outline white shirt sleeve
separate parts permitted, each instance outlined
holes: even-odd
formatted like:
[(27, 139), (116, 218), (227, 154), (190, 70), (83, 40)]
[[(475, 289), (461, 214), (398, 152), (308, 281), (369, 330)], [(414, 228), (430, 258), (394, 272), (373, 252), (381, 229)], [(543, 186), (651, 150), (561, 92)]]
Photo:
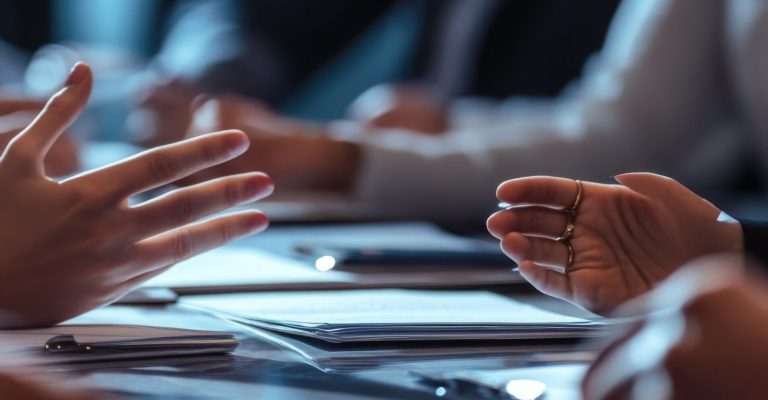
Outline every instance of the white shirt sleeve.
[[(338, 136), (361, 142), (364, 149), (364, 164), (358, 176), (357, 195), (381, 210), (383, 215), (424, 218), (446, 222), (473, 221), (493, 211), (496, 205), (495, 189), (504, 179), (542, 174), (603, 181), (620, 172), (648, 170), (664, 173), (681, 179), (701, 152), (711, 155), (706, 149), (715, 147), (719, 156), (709, 167), (709, 183), (728, 173), (724, 169), (742, 145), (727, 127), (728, 111), (721, 40), (723, 3), (719, 0), (625, 0), (613, 21), (605, 47), (587, 66), (582, 80), (573, 84), (555, 101), (512, 99), (499, 103), (466, 100), (457, 102), (452, 109), (453, 129), (444, 136), (432, 137), (394, 131), (360, 133), (361, 128), (349, 122), (335, 124)], [(691, 148), (695, 144), (705, 150)]]

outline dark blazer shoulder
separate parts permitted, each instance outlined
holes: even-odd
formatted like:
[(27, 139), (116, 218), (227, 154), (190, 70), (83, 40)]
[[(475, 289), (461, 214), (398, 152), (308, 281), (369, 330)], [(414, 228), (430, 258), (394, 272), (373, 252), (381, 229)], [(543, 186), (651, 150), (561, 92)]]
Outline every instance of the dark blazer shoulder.
[(738, 222), (740, 222), (743, 230), (745, 250), (748, 255), (757, 259), (768, 269), (768, 221), (760, 221), (743, 219)]

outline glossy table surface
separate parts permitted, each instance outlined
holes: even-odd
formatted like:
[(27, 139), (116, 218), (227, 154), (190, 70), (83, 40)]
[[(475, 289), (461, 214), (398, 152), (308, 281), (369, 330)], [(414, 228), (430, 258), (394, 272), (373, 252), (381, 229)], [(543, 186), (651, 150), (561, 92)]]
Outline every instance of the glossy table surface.
[[(264, 398), (297, 399), (341, 399), (362, 398), (401, 399), (466, 398), (450, 393), (436, 392), (434, 386), (425, 385), (412, 371), (496, 370), (526, 367), (525, 362), (497, 357), (450, 359), (419, 361), (342, 372), (327, 372), (308, 364), (289, 350), (278, 347), (261, 339), (246, 328), (213, 316), (179, 308), (175, 305), (151, 306), (115, 305), (91, 312), (72, 321), (79, 323), (106, 323), (137, 324), (235, 332), (241, 342), (231, 355), (187, 357), (164, 359), (129, 361), (107, 366), (85, 364), (54, 368), (62, 379), (78, 387), (93, 388), (128, 398), (145, 399), (260, 399)], [(568, 305), (535, 294), (513, 294), (517, 298), (553, 308), (564, 307), (566, 312), (571, 310)], [(566, 375), (563, 379), (566, 396), (558, 398), (576, 397), (577, 378)]]

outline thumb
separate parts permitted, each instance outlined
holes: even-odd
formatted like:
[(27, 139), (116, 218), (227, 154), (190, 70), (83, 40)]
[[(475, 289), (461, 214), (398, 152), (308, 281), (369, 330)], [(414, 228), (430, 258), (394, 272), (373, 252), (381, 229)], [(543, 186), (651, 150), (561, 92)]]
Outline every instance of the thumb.
[(3, 158), (20, 166), (22, 171), (33, 171), (39, 174), (43, 174), (43, 160), (53, 144), (65, 129), (69, 127), (84, 108), (90, 95), (92, 84), (92, 74), (89, 66), (83, 63), (77, 63), (72, 69), (66, 82), (66, 86), (50, 98), (43, 109), (27, 127), (9, 143)]
[(636, 173), (628, 173), (617, 175), (613, 177), (617, 182), (639, 193), (652, 198), (663, 200), (702, 198), (674, 179), (653, 173), (638, 172)]

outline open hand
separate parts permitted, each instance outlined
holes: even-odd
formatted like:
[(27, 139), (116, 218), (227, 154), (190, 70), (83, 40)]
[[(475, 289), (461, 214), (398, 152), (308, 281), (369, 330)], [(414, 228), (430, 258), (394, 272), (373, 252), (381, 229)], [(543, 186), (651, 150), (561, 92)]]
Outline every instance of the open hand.
[(244, 236), (263, 230), (267, 224), (267, 217), (258, 211), (244, 211), (197, 222), (200, 218), (268, 195), (273, 190), (270, 178), (261, 173), (253, 172), (216, 179), (176, 191), (135, 206), (128, 205), (129, 197), (233, 158), (248, 149), (248, 138), (240, 131), (218, 132), (148, 151), (117, 163), (58, 182), (45, 177), (42, 161), (59, 135), (77, 116), (86, 104), (92, 85), (91, 71), (85, 64), (78, 64), (73, 68), (65, 88), (52, 97), (38, 117), (9, 143), (0, 160), (0, 328), (40, 326), (57, 323), (113, 301), (140, 283), (160, 273), (178, 261)]
[(574, 229), (568, 242), (554, 240), (563, 234), (568, 221), (568, 215), (564, 210), (572, 205), (577, 193), (577, 183), (569, 179), (549, 177), (532, 177), (509, 180), (498, 187), (497, 198), (514, 206), (496, 213), (488, 220), (488, 230), (502, 241), (502, 250), (518, 263), (521, 274), (542, 292), (570, 301), (597, 313), (607, 312), (625, 301), (648, 291), (686, 262), (706, 254), (728, 252), (743, 253), (743, 239), (740, 225), (711, 204), (672, 179), (649, 173), (631, 173), (614, 177), (621, 185), (609, 185), (584, 182), (582, 200), (573, 221)]

